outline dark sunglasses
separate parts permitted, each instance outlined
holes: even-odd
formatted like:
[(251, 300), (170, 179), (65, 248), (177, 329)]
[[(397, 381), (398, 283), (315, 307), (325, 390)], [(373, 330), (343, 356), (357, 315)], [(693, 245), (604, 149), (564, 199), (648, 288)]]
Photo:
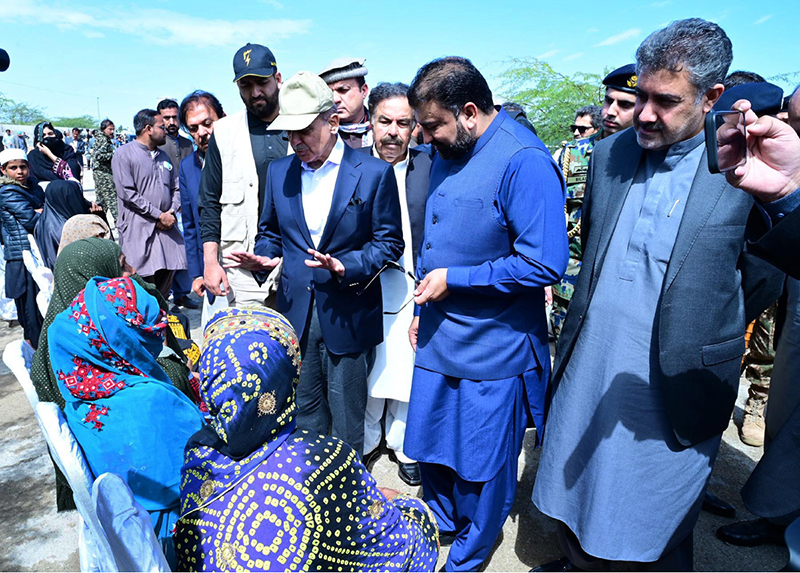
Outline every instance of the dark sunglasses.
[[(410, 277), (417, 286), (420, 282), (413, 273), (407, 270), (396, 262), (390, 261), (385, 264), (367, 283), (362, 289), (357, 292), (357, 296), (361, 296), (385, 270), (390, 269), (399, 271)], [(415, 299), (412, 293), (411, 298), (404, 303), (397, 311), (384, 311), (383, 314), (390, 315), (395, 315), (399, 313)]]
[(591, 129), (591, 126), (587, 126), (571, 125), (569, 129), (573, 132), (577, 130), (581, 135), (583, 134), (590, 129)]

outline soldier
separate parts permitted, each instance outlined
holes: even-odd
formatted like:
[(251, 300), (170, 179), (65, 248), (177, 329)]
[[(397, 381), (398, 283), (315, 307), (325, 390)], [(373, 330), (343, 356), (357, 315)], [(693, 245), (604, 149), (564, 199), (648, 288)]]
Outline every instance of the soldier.
[(573, 291), (575, 282), (581, 266), (582, 250), (580, 239), (581, 221), (581, 212), (590, 156), (595, 143), (601, 139), (631, 126), (633, 121), (633, 111), (637, 78), (634, 65), (630, 64), (613, 71), (604, 78), (603, 83), (607, 88), (602, 111), (603, 124), (599, 131), (586, 138), (577, 139), (565, 145), (558, 159), (567, 187), (565, 210), (569, 243), (569, 262), (567, 270), (561, 281), (552, 287), (553, 299), (551, 314), (552, 331), (556, 339), (559, 335)]
[(103, 208), (107, 215), (111, 215), (116, 225), (118, 214), (116, 189), (114, 184), (111, 163), (115, 148), (113, 143), (115, 126), (111, 120), (105, 118), (100, 125), (100, 129), (97, 133), (95, 143), (92, 149), (92, 155), (93, 175), (97, 201)]

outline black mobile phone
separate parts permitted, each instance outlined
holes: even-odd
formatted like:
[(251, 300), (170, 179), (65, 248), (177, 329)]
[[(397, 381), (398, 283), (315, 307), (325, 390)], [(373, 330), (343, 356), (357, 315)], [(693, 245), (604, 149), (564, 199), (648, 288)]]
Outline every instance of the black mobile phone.
[(734, 110), (713, 110), (706, 115), (705, 122), (705, 141), (708, 160), (708, 165), (710, 173), (719, 173), (728, 171), (745, 164), (747, 159), (746, 131), (744, 113)]

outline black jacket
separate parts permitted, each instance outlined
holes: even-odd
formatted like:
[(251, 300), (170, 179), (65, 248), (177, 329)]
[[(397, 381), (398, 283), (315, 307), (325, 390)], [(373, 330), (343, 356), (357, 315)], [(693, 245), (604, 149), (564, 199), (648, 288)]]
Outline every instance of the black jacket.
[(2, 224), (2, 237), (4, 248), (4, 257), (6, 261), (22, 260), (22, 252), (31, 249), (26, 235), (33, 233), (40, 215), (34, 210), (43, 208), (45, 198), (44, 193), (38, 185), (32, 184), (31, 189), (25, 189), (16, 183), (9, 183), (8, 178), (2, 178), (0, 189), (0, 224)]

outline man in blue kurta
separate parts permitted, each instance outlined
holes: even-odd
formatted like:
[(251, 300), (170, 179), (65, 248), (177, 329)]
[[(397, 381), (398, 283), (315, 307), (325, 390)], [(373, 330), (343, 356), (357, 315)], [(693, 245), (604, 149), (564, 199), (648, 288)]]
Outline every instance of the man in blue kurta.
[(543, 288), (558, 281), (566, 268), (568, 253), (564, 214), (565, 186), (542, 141), (493, 105), (491, 91), (480, 73), (467, 59), (452, 57), (433, 61), (420, 68), (408, 94), (426, 143), (432, 143), (438, 152), (432, 164), (423, 235), (418, 256), (415, 301), (420, 307), (408, 334), (417, 351), (406, 433), (406, 453), (420, 462), (424, 498), (436, 516), (441, 533), (454, 539), (445, 568), (449, 571), (476, 570), (488, 556), (515, 499), (518, 460), (526, 427), (532, 422), (540, 430), (550, 366)]

